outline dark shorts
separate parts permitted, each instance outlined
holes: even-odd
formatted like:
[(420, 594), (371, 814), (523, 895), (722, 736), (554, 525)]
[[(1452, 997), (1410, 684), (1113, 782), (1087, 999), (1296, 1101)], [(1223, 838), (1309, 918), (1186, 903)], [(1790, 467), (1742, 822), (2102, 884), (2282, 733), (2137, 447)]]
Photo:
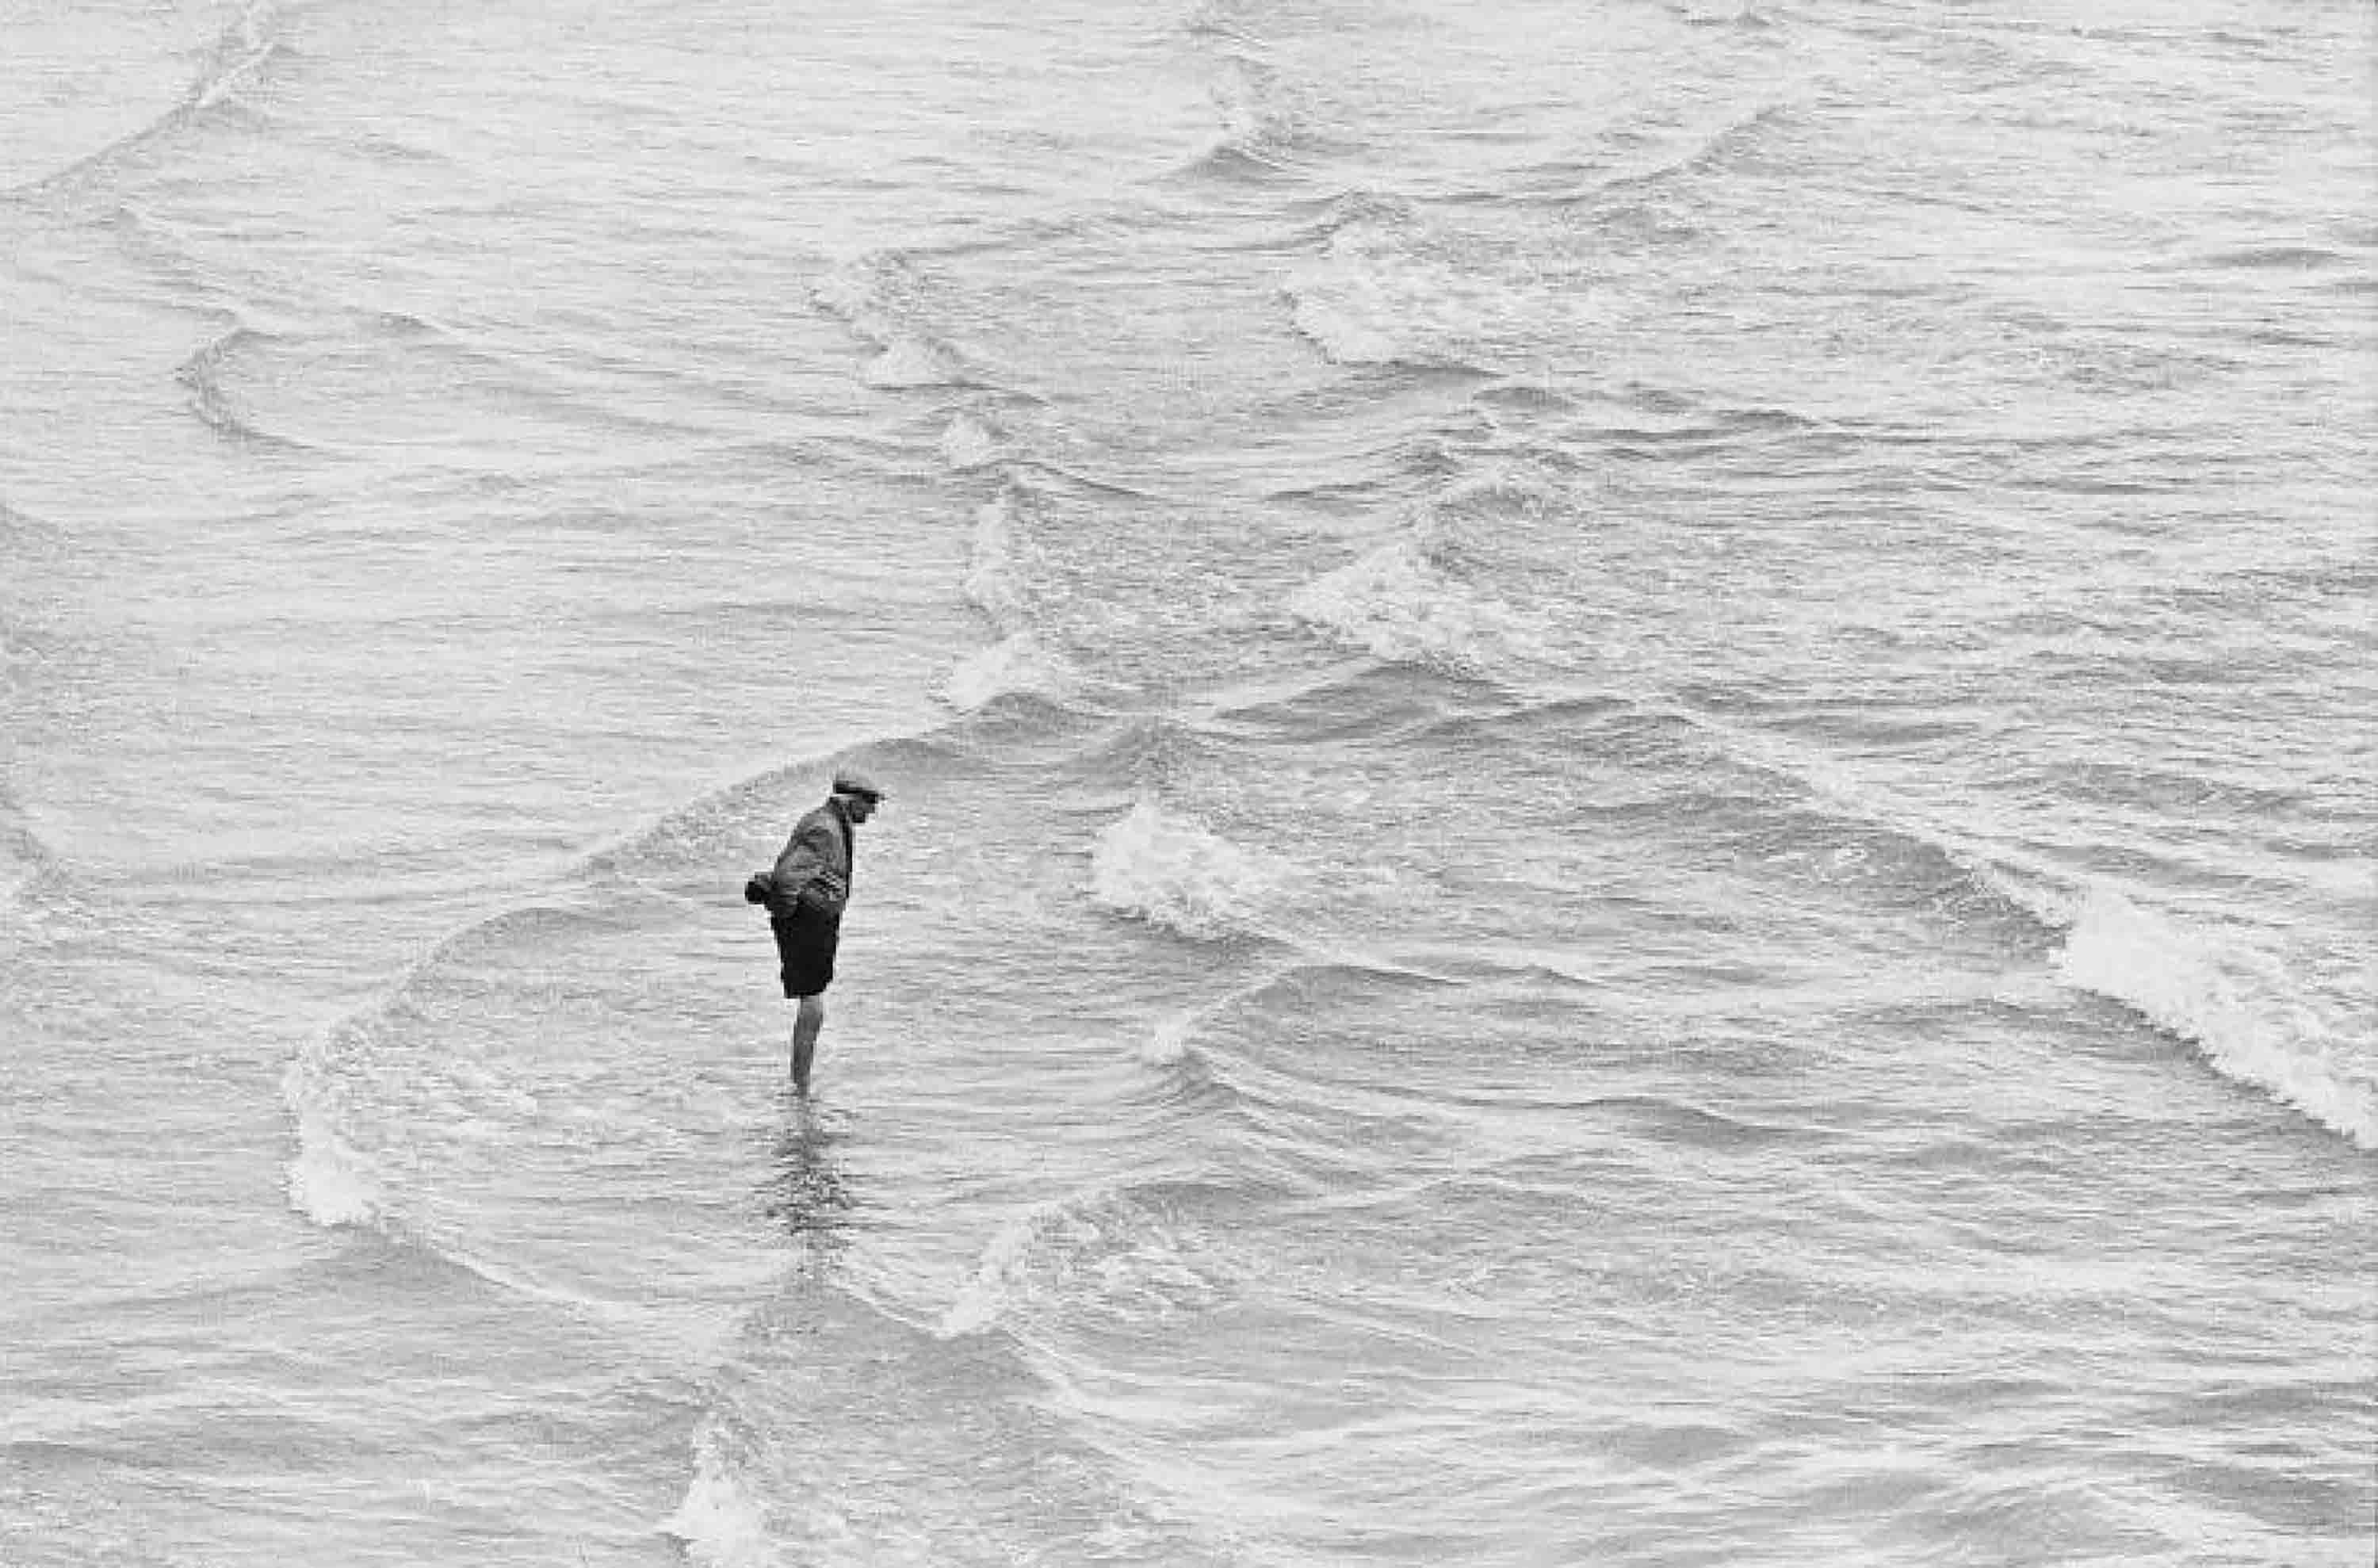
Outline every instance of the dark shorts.
[(780, 957), (783, 992), (787, 998), (820, 995), (833, 981), (840, 917), (804, 910), (791, 916), (771, 916), (771, 924)]

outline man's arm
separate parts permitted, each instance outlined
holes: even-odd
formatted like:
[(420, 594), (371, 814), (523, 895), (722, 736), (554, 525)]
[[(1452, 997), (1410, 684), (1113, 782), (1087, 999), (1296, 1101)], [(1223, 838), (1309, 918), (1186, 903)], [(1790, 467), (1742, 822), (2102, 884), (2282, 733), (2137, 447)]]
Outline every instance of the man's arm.
[(789, 914), (802, 905), (831, 914), (840, 912), (847, 899), (847, 879), (834, 867), (836, 860), (834, 825), (813, 817), (802, 822), (776, 860), (772, 876), (771, 912)]

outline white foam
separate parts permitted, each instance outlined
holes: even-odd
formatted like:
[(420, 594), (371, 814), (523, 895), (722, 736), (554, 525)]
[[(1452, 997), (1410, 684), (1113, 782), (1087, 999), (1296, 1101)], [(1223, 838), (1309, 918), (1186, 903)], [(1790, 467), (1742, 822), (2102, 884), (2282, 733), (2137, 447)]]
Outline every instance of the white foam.
[(363, 1162), (340, 1136), (329, 1057), (330, 1041), (324, 1038), (301, 1048), (283, 1072), (282, 1092), (297, 1127), (297, 1151), (285, 1166), (287, 1196), (292, 1208), (323, 1227), (378, 1224), (384, 1199)]
[(966, 375), (955, 353), (915, 324), (917, 283), (896, 254), (872, 254), (849, 260), (821, 277), (811, 287), (811, 297), (819, 307), (842, 320), (855, 335), (879, 351), (861, 374), (866, 384), (888, 390), (934, 386), (962, 381)]
[(972, 414), (961, 413), (954, 416), (945, 428), (938, 444), (943, 458), (952, 468), (964, 472), (983, 468), (998, 461), (1003, 454), (999, 432)]
[(1038, 1238), (1059, 1214), (1055, 1204), (1039, 1204), (1000, 1227), (986, 1247), (976, 1272), (959, 1290), (935, 1331), (944, 1339), (980, 1333), (995, 1325), (1010, 1304), (1020, 1297), (1028, 1260)]
[(857, 323), (874, 315), (882, 300), (886, 274), (897, 266), (892, 259), (878, 255), (868, 255), (847, 259), (823, 275), (811, 285), (811, 296), (817, 305), (847, 321)]
[(1294, 307), (1291, 319), (1297, 330), (1320, 348), (1325, 357), (1338, 365), (1396, 364), (1408, 354), (1403, 342), (1381, 319), (1384, 312), (1378, 303), (1363, 295), (1308, 275), (1290, 289)]
[(1027, 609), (1020, 571), (1013, 498), (1004, 494), (979, 507), (965, 591), (1002, 632), (1012, 634), (1026, 629)]
[(862, 380), (870, 386), (888, 391), (956, 384), (967, 378), (953, 351), (931, 339), (914, 333), (895, 332), (883, 344), (882, 352), (862, 370)]
[(1054, 698), (1069, 694), (1078, 684), (1075, 673), (1062, 657), (1048, 649), (1030, 626), (1017, 534), (1015, 503), (1012, 490), (983, 504), (978, 512), (965, 592), (1002, 633), (1001, 639), (961, 660), (944, 681), (944, 699), (962, 711), (973, 711), (1006, 693), (1032, 693)]
[(2066, 941), (2059, 967), (2066, 982), (2120, 1001), (2168, 1031), (2191, 1041), (2219, 1073), (2274, 1095), (2365, 1149), (2378, 1149), (2378, 1066), (2348, 1038), (2336, 1018), (2290, 978), (2282, 963), (2242, 934), (2221, 938), (2143, 910), (2118, 894), (2102, 888), (2091, 890)]
[(944, 681), (944, 697), (954, 707), (969, 713), (1007, 694), (1030, 694), (1059, 699), (1075, 688), (1075, 679), (1071, 667), (1043, 645), (1035, 634), (1025, 631), (1001, 640), (958, 662)]
[(1193, 1035), (1202, 1015), (1193, 1011), (1168, 1019), (1155, 1028), (1135, 1053), (1137, 1059), (1147, 1066), (1165, 1067), (1181, 1062), (1191, 1055)]
[(1575, 277), (1545, 276), (1525, 259), (1452, 235), (1430, 236), (1399, 223), (1350, 224), (1334, 233), (1323, 259), (1291, 275), (1286, 285), (1295, 326), (1333, 363), (1506, 369), (1533, 358), (1536, 345), (1545, 342), (1570, 343), (1607, 319), (1609, 312)]
[(1211, 939), (1248, 926), (1279, 877), (1255, 856), (1193, 820), (1144, 799), (1100, 834), (1094, 852), (1090, 889), (1095, 899), (1107, 908), (1191, 936)]
[(1379, 657), (1441, 668), (1463, 674), (1485, 673), (1550, 657), (1548, 620), (1469, 590), (1430, 563), (1418, 541), (1407, 538), (1387, 544), (1304, 586), (1287, 601), (1291, 614)]
[(1126, 1191), (1100, 1188), (1033, 1204), (1001, 1226), (986, 1246), (974, 1275), (961, 1287), (935, 1330), (943, 1338), (966, 1337), (1048, 1310), (1142, 1322), (1209, 1304), (1218, 1297), (1218, 1283), (1192, 1265), (1171, 1224)]
[(199, 110), (211, 109), (233, 98), (239, 90), (253, 81), (279, 51), (280, 45), (270, 34), (274, 10), (268, 0), (258, 0), (246, 6), (217, 42), (213, 54), (190, 93), (189, 105)]
[(765, 1507), (727, 1469), (711, 1443), (699, 1443), (695, 1472), (677, 1510), (658, 1526), (660, 1532), (683, 1542), (689, 1561), (706, 1568), (776, 1568), (784, 1561), (770, 1536)]
[(299, 1121), (299, 1152), (287, 1164), (287, 1189), (292, 1207), (323, 1227), (375, 1225), (379, 1218), (380, 1195), (377, 1185), (353, 1162), (335, 1137), (318, 1119), (307, 1116)]

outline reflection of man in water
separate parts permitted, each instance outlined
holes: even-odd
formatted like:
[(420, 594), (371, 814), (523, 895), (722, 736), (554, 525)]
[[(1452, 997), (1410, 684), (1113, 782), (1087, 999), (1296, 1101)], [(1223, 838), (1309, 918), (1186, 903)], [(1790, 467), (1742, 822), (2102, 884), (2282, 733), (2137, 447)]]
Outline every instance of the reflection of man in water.
[(849, 895), (856, 827), (867, 821), (883, 795), (879, 786), (857, 769), (846, 768), (836, 774), (828, 800), (802, 816), (771, 870), (753, 879), (752, 887), (767, 907), (780, 957), (783, 995), (798, 1003), (792, 1033), (791, 1077), (796, 1091), (807, 1092), (814, 1049), (825, 1019), (822, 995), (832, 980), (841, 917)]
[(797, 1240), (806, 1240), (817, 1255), (836, 1251), (847, 1238), (842, 1235), (857, 1204), (832, 1153), (836, 1136), (821, 1123), (806, 1100), (793, 1100), (788, 1108), (788, 1121), (779, 1129), (762, 1194), (763, 1211)]

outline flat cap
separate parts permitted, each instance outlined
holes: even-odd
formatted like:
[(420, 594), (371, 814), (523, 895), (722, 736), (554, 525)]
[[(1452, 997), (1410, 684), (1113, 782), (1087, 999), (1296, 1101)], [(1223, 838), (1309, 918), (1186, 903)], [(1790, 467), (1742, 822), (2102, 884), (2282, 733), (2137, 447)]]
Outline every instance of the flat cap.
[(871, 778), (858, 768), (846, 766), (835, 772), (831, 788), (835, 793), (865, 797), (871, 801), (879, 801), (884, 797), (884, 791)]

